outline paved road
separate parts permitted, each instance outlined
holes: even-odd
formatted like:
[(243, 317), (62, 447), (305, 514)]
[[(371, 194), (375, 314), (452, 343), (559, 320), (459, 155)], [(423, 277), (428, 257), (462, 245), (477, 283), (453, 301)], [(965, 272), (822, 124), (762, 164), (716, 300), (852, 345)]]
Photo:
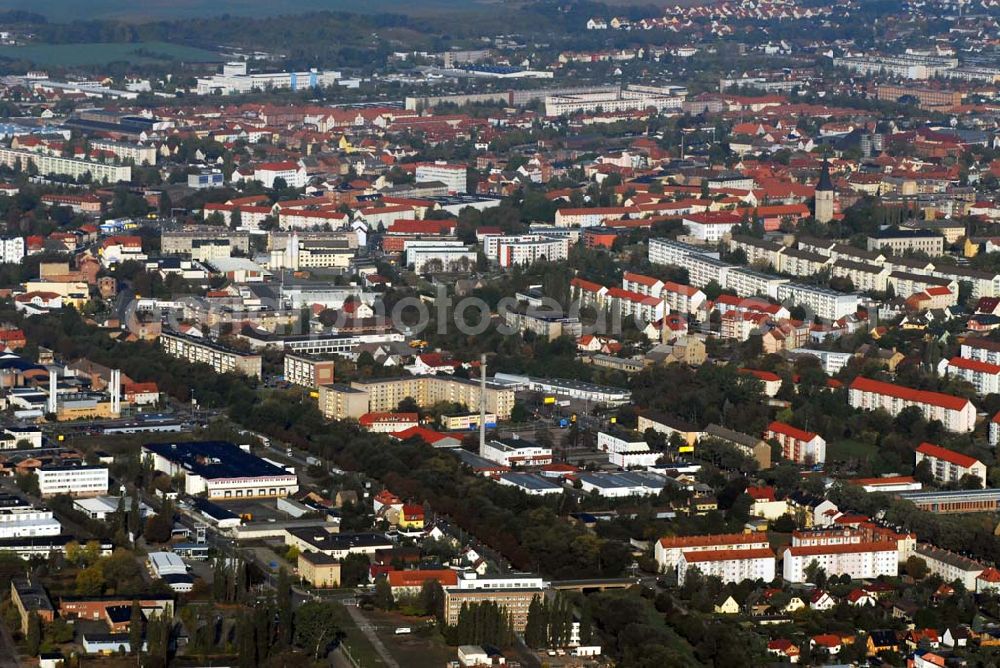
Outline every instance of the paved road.
[(15, 644), (11, 635), (5, 624), (0, 623), (0, 668), (20, 668), (15, 648)]
[(359, 629), (368, 639), (382, 659), (389, 668), (401, 668), (400, 665), (392, 656), (381, 640), (373, 630), (369, 621), (364, 617), (356, 606), (344, 606), (350, 616), (355, 624)]

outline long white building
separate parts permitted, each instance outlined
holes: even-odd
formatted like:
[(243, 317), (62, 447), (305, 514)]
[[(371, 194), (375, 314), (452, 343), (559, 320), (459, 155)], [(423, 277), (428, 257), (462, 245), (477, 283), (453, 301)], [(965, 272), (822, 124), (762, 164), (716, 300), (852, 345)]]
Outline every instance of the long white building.
[(859, 301), (858, 295), (853, 294), (845, 294), (822, 287), (789, 282), (778, 286), (776, 290), (777, 299), (783, 303), (789, 303), (793, 306), (802, 306), (810, 310), (815, 315), (828, 320), (837, 320), (843, 317), (857, 312)]
[(267, 498), (285, 497), (298, 491), (298, 481), (296, 475), (231, 443), (222, 441), (195, 441), (178, 443), (157, 443), (147, 444), (142, 447), (142, 457), (151, 462), (155, 470), (171, 476), (183, 475), (185, 483), (185, 493), (192, 495), (204, 495), (210, 499)]
[(680, 109), (687, 94), (687, 89), (679, 86), (653, 86), (631, 85), (623, 89), (611, 89), (599, 92), (553, 95), (545, 98), (545, 114), (550, 117), (580, 113), (601, 111), (605, 113), (653, 109), (659, 112)]
[(864, 542), (841, 544), (831, 544), (788, 546), (783, 553), (783, 580), (792, 583), (801, 583), (807, 581), (806, 570), (813, 561), (829, 575), (848, 575), (853, 579), (869, 579), (884, 575), (894, 577), (898, 575), (899, 554), (897, 545), (892, 542)]
[(962, 357), (954, 357), (948, 360), (942, 360), (938, 368), (939, 373), (953, 375), (963, 379), (975, 386), (977, 394), (982, 395), (1000, 393), (1000, 365)]
[(450, 193), (464, 193), (468, 192), (467, 166), (460, 164), (451, 164), (441, 161), (426, 163), (419, 163), (415, 170), (415, 179), (417, 183), (436, 182), (444, 183)]
[(314, 69), (298, 72), (256, 73), (249, 72), (245, 62), (231, 62), (223, 65), (223, 73), (197, 79), (196, 94), (201, 95), (219, 94), (224, 95), (249, 93), (259, 91), (286, 89), (295, 90), (332, 86), (342, 77), (339, 71), (324, 71)]
[(957, 432), (969, 432), (975, 430), (976, 408), (971, 402), (964, 398), (941, 393), (918, 390), (857, 376), (850, 386), (848, 394), (849, 404), (855, 408), (865, 410), (882, 409), (894, 416), (909, 406), (918, 406), (928, 421), (939, 420), (946, 430)]
[(568, 258), (570, 243), (569, 237), (557, 237), (540, 234), (530, 234), (511, 236), (487, 235), (484, 239), (484, 252), (488, 259), (495, 261), (502, 267), (506, 268), (517, 265), (529, 265), (541, 260), (554, 261), (560, 261)]
[(746, 534), (719, 534), (688, 536), (674, 536), (662, 538), (656, 542), (654, 549), (654, 556), (660, 572), (664, 573), (676, 568), (680, 562), (682, 555), (700, 552), (717, 553), (727, 553), (735, 551), (762, 550), (770, 548), (767, 535), (759, 533), (752, 533)]
[(34, 165), (40, 175), (56, 174), (70, 176), (76, 179), (88, 173), (94, 181), (114, 183), (121, 181), (131, 181), (131, 167), (127, 165), (116, 165), (80, 159), (41, 154), (31, 151), (27, 151), (5, 148), (0, 148), (0, 163), (13, 169), (26, 170), (29, 165)]
[(747, 580), (755, 581), (760, 580), (769, 583), (775, 579), (776, 561), (774, 554), (769, 548), (710, 551), (694, 551), (682, 552), (677, 565), (677, 580), (679, 585), (683, 585), (689, 571), (696, 570), (707, 576), (719, 577), (723, 583), (737, 583)]
[(91, 496), (107, 494), (109, 481), (108, 470), (105, 466), (45, 466), (36, 470), (40, 494), (44, 497), (65, 494), (72, 496)]

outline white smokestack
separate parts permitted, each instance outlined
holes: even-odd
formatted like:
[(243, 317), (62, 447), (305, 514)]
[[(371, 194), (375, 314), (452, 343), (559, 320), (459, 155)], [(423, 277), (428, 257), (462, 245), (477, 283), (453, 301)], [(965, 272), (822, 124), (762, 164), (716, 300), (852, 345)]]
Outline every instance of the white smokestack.
[(485, 457), (486, 431), (486, 426), (485, 422), (486, 416), (486, 354), (481, 354), (480, 397), (479, 396), (480, 405), (480, 432), (479, 455)]
[(51, 414), (57, 414), (57, 376), (54, 368), (50, 368), (49, 373), (49, 385), (48, 412)]
[(117, 369), (111, 370), (111, 377), (109, 387), (109, 391), (111, 399), (112, 409), (112, 413), (117, 416), (120, 416), (121, 412), (121, 372)]

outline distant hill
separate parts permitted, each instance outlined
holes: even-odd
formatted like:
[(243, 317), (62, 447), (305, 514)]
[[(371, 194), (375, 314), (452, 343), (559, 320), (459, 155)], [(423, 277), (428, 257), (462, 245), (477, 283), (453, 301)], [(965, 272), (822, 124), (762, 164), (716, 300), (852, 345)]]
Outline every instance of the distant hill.
[(0, 11), (21, 10), (43, 15), (51, 22), (67, 22), (79, 20), (116, 19), (135, 21), (213, 17), (228, 14), (236, 16), (264, 16), (282, 14), (294, 14), (322, 10), (368, 13), (388, 12), (414, 15), (433, 14), (460, 9), (468, 9), (470, 4), (479, 4), (468, 0), (367, 0), (361, 3), (354, 0), (300, 0), (292, 5), (272, 0), (141, 0), (88, 0), (84, 3), (77, 0), (0, 0)]

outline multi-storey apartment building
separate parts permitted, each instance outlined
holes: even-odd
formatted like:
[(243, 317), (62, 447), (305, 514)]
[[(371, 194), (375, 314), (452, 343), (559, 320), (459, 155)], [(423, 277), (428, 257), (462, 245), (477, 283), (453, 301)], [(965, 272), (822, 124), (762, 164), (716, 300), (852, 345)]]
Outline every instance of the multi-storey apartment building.
[(700, 552), (722, 552), (769, 549), (770, 545), (766, 536), (754, 533), (746, 534), (720, 534), (664, 537), (657, 541), (653, 552), (660, 572), (664, 573), (677, 567), (682, 555)]
[(954, 357), (948, 360), (942, 360), (938, 367), (939, 373), (953, 375), (963, 379), (975, 386), (977, 394), (983, 395), (1000, 393), (1000, 365), (962, 357)]
[(776, 441), (781, 447), (783, 457), (800, 464), (811, 465), (825, 463), (826, 444), (825, 439), (815, 433), (806, 431), (778, 421), (773, 421), (768, 426), (764, 434), (765, 439)]
[(967, 476), (978, 478), (980, 487), (986, 488), (986, 468), (985, 464), (973, 457), (926, 442), (918, 446), (915, 453), (915, 464), (919, 466), (921, 462), (927, 461), (930, 467), (930, 471), (936, 481), (943, 484), (954, 483), (959, 483)]
[(786, 582), (799, 583), (806, 581), (806, 570), (814, 560), (829, 575), (848, 575), (853, 579), (869, 579), (884, 575), (895, 577), (898, 573), (899, 556), (897, 543), (888, 541), (838, 544), (829, 544), (790, 546), (783, 551), (783, 578)]
[(705, 576), (714, 576), (720, 578), (723, 583), (738, 583), (745, 580), (771, 582), (775, 579), (776, 562), (774, 554), (769, 548), (761, 549), (710, 551), (691, 551), (682, 553), (677, 566), (677, 582), (682, 586), (690, 570), (696, 570)]
[(247, 376), (260, 378), (262, 374), (262, 359), (260, 355), (236, 350), (208, 341), (180, 334), (163, 332), (160, 337), (160, 343), (166, 353), (193, 363), (204, 363), (209, 365), (218, 373), (239, 373)]
[(0, 164), (13, 168), (27, 169), (28, 165), (34, 165), (40, 175), (54, 174), (65, 175), (76, 178), (89, 174), (95, 182), (103, 182), (116, 183), (122, 181), (131, 181), (131, 167), (127, 165), (116, 165), (80, 159), (41, 154), (36, 152), (4, 148), (0, 148)]
[(333, 384), (334, 380), (334, 360), (319, 356), (286, 352), (284, 360), (284, 370), (285, 380), (290, 383), (313, 389), (323, 385)]
[(65, 494), (73, 496), (94, 496), (107, 494), (109, 481), (107, 466), (44, 466), (36, 470), (40, 494), (44, 497)]
[(829, 320), (838, 320), (843, 317), (857, 312), (859, 301), (858, 295), (852, 294), (846, 294), (825, 288), (817, 286), (789, 282), (778, 286), (776, 292), (778, 301), (795, 306), (802, 306), (810, 310), (813, 315)]
[(853, 407), (864, 410), (882, 409), (894, 416), (909, 406), (919, 407), (927, 420), (939, 420), (946, 430), (957, 432), (969, 432), (975, 429), (976, 407), (969, 401), (961, 397), (934, 392), (918, 390), (858, 376), (850, 385), (848, 395), (849, 404)]

